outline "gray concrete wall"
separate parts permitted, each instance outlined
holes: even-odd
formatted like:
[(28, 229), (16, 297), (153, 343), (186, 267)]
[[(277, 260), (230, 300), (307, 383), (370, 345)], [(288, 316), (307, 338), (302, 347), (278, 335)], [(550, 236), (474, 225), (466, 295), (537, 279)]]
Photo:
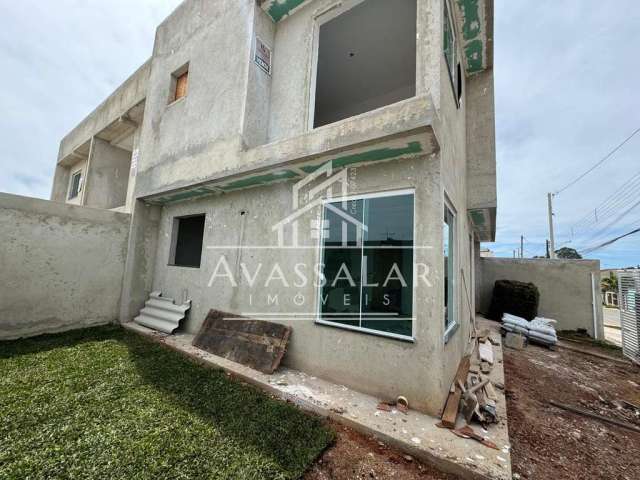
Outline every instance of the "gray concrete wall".
[(570, 260), (483, 258), (480, 261), (481, 277), (479, 284), (480, 310), (486, 314), (489, 308), (495, 281), (505, 279), (533, 283), (538, 287), (540, 294), (539, 316), (550, 318), (557, 320), (557, 329), (562, 330), (586, 329), (590, 335), (594, 336), (594, 313), (592, 285), (592, 273), (595, 277), (594, 285), (596, 290), (596, 312), (597, 338), (604, 339), (602, 308), (599, 292), (600, 260)]
[(130, 215), (0, 193), (0, 286), (0, 339), (17, 338), (113, 322), (117, 320), (125, 261)]
[[(306, 373), (331, 380), (386, 399), (394, 399), (398, 395), (406, 395), (413, 407), (436, 414), (443, 404), (450, 380), (442, 377), (442, 354), (444, 346), (443, 296), (442, 227), (442, 196), (440, 186), (440, 163), (438, 155), (357, 168), (352, 177), (351, 194), (415, 188), (415, 244), (432, 248), (416, 250), (416, 261), (429, 265), (431, 286), (419, 285), (414, 292), (415, 336), (414, 343), (316, 324), (311, 321), (277, 321), (292, 324), (293, 332), (285, 363)], [(308, 227), (315, 216), (311, 213), (299, 220), (301, 244), (312, 247), (302, 250), (262, 250), (240, 249), (234, 246), (276, 245), (276, 234), (270, 228), (292, 212), (292, 183), (282, 183), (163, 207), (159, 230), (153, 289), (178, 300), (186, 293), (193, 301), (185, 329), (191, 332), (197, 332), (210, 308), (237, 313), (274, 311), (306, 313), (316, 311), (318, 304), (317, 291), (312, 284), (316, 277), (307, 269), (310, 283), (300, 288), (287, 288), (275, 281), (268, 289), (261, 287), (268, 273), (264, 271), (254, 289), (243, 281), (235, 288), (221, 280), (209, 287), (209, 281), (222, 254), (236, 275), (240, 275), (241, 263), (246, 262), (248, 271), (254, 272), (260, 262), (264, 262), (264, 269), (270, 270), (276, 261), (290, 277), (296, 263), (312, 265), (319, 261), (318, 240), (311, 236)], [(200, 269), (168, 266), (174, 217), (206, 213), (203, 257)], [(267, 294), (279, 294), (279, 308), (268, 305)], [(296, 305), (292, 297), (300, 292), (305, 298), (304, 305)]]
[(66, 158), (73, 150), (87, 141), (110, 124), (126, 113), (133, 107), (145, 99), (146, 95), (151, 62), (147, 61), (135, 72), (101, 104), (62, 139), (60, 146), (58, 160)]
[(125, 206), (127, 199), (127, 193), (130, 174), (131, 160), (131, 152), (111, 145), (104, 140), (93, 137), (84, 187), (84, 205), (93, 208), (111, 209)]

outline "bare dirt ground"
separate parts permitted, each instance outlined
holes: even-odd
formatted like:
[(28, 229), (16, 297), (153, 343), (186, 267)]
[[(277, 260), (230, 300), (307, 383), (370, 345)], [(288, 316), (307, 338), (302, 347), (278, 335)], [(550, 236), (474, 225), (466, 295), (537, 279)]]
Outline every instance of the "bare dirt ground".
[(327, 450), (305, 475), (305, 480), (349, 479), (410, 480), (456, 480), (457, 477), (442, 473), (431, 466), (425, 465), (390, 448), (374, 439), (365, 437), (342, 425), (331, 423), (332, 428), (337, 432), (337, 439), (335, 444)]
[[(622, 399), (640, 406), (640, 369), (587, 355), (560, 349), (553, 351), (533, 346), (521, 351), (505, 349), (504, 362), (513, 473), (525, 479), (574, 480), (578, 479), (635, 480), (640, 479), (640, 457), (638, 450), (640, 434), (560, 409), (549, 405), (549, 400), (571, 405), (594, 413), (640, 426), (640, 412), (623, 404)], [(591, 346), (601, 354), (611, 355), (611, 351)]]

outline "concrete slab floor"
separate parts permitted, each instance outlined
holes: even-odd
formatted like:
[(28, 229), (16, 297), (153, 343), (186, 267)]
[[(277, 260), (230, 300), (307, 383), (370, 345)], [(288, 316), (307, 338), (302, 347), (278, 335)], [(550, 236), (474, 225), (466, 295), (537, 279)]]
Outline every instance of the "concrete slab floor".
[[(479, 425), (472, 425), (474, 429), (498, 445), (501, 450), (493, 450), (473, 440), (459, 438), (450, 431), (436, 427), (439, 419), (411, 410), (406, 415), (396, 410), (389, 412), (377, 410), (379, 399), (306, 374), (302, 372), (282, 367), (272, 375), (266, 375), (250, 368), (208, 353), (192, 346), (194, 335), (179, 333), (171, 336), (152, 331), (133, 322), (122, 325), (128, 330), (142, 334), (209, 367), (222, 369), (241, 380), (254, 385), (279, 398), (290, 401), (303, 409), (342, 423), (366, 435), (372, 435), (379, 440), (445, 472), (456, 474), (466, 479), (493, 479), (506, 480), (512, 478), (505, 398), (502, 390), (496, 389), (498, 396), (497, 407), (499, 423), (490, 427), (488, 431), (483, 431)], [(502, 360), (502, 342), (497, 325), (479, 318), (478, 329), (490, 328), (493, 338), (501, 343), (494, 347), (495, 364), (490, 376), (493, 383), (504, 385), (504, 374)], [(463, 426), (464, 421), (458, 418), (458, 427)]]

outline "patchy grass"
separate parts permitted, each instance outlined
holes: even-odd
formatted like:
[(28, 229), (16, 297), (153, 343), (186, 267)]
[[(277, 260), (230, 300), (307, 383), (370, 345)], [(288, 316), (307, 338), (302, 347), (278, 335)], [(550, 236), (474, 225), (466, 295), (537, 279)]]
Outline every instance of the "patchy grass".
[(299, 477), (335, 437), (319, 418), (307, 415), (290, 405), (270, 398), (251, 387), (229, 379), (223, 372), (203, 368), (164, 348), (116, 327), (102, 327), (0, 344), (0, 478), (98, 478), (175, 479), (198, 478), (286, 479)]
[(596, 340), (591, 337), (585, 331), (566, 330), (558, 332), (558, 336), (563, 339), (593, 347), (602, 348), (600, 349), (608, 350), (610, 354), (613, 354), (622, 357), (622, 348), (605, 340)]

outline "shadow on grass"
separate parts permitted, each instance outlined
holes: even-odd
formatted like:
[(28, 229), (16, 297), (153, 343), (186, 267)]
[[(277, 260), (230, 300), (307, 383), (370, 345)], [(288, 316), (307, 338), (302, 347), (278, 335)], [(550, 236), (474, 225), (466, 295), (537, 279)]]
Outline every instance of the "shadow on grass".
[[(136, 376), (145, 384), (158, 391), (175, 406), (213, 426), (223, 440), (242, 446), (237, 459), (228, 459), (234, 461), (244, 458), (241, 453), (248, 451), (255, 452), (255, 457), (267, 459), (279, 467), (285, 478), (298, 478), (333, 440), (336, 435), (324, 423), (322, 419), (304, 413), (292, 405), (270, 398), (256, 388), (228, 378), (224, 372), (203, 367), (167, 348), (116, 326), (109, 326), (67, 332), (28, 339), (0, 343), (0, 358), (8, 358), (22, 355), (35, 354), (63, 348), (70, 348), (90, 342), (115, 342), (125, 347)], [(207, 437), (193, 439), (199, 442), (211, 441)], [(121, 351), (120, 357), (128, 355)]]

